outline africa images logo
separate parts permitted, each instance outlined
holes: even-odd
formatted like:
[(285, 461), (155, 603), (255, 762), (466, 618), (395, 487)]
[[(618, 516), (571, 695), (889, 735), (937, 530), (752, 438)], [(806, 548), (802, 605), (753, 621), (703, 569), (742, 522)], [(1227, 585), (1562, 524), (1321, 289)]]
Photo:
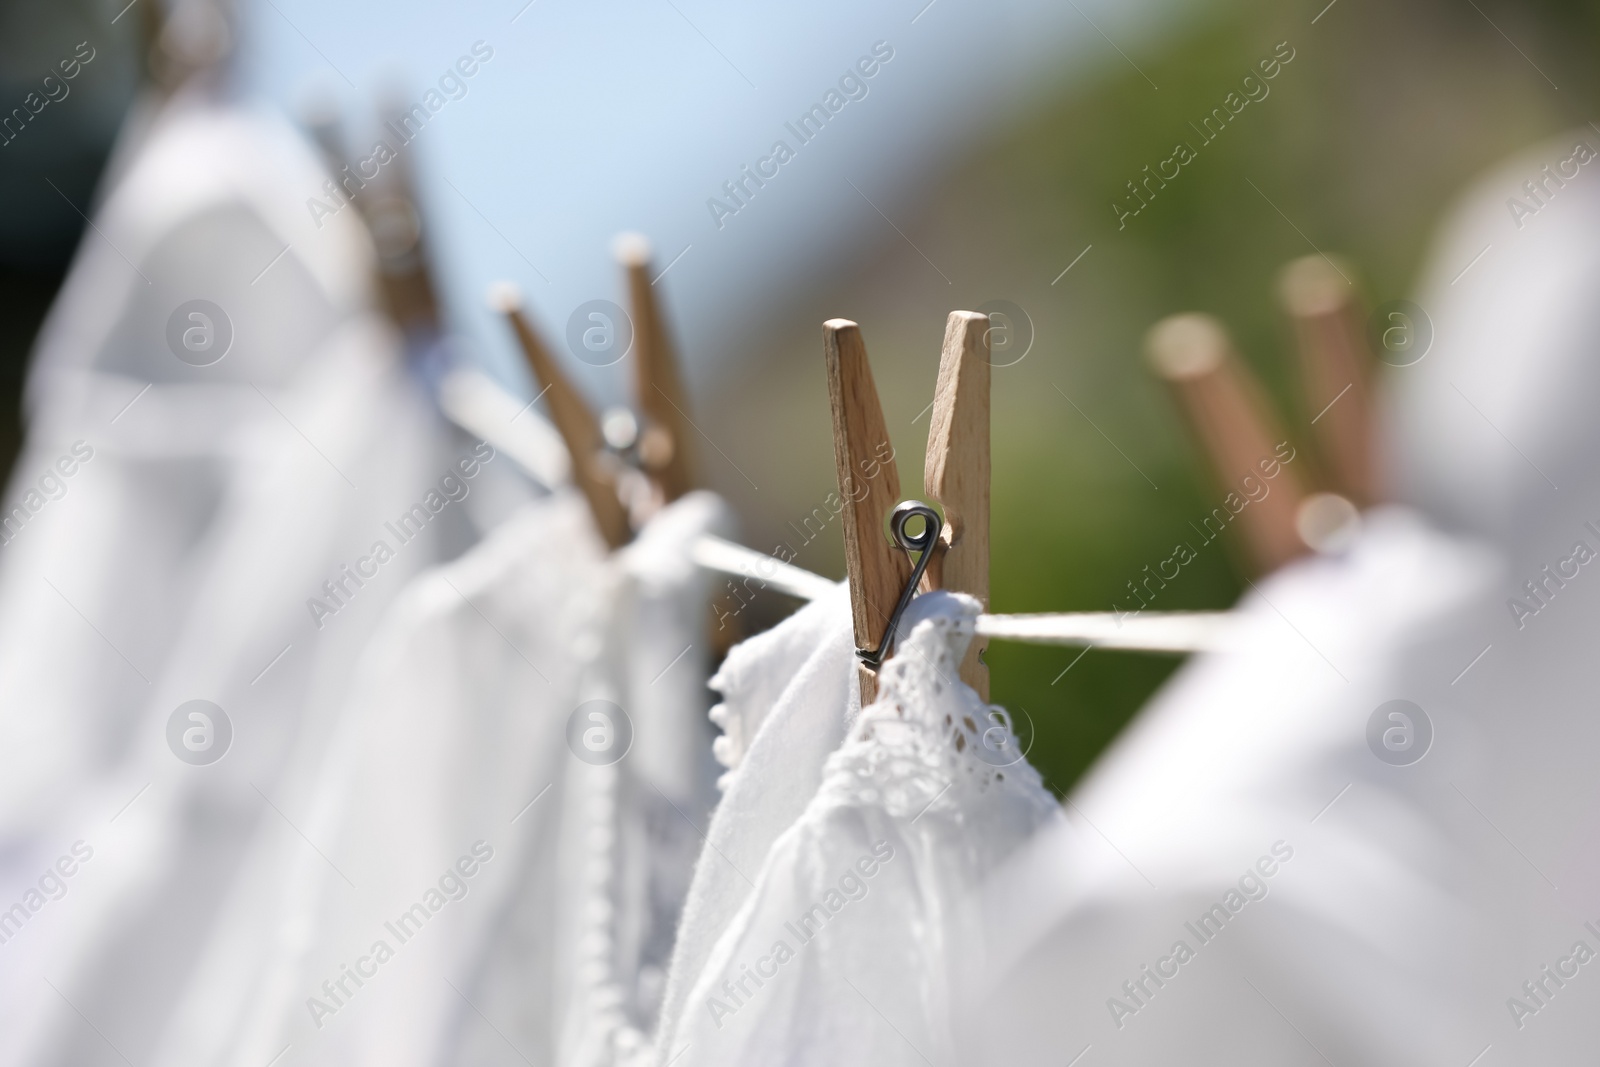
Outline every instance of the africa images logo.
[(168, 347), (179, 360), (194, 367), (206, 367), (218, 362), (230, 351), (234, 338), (233, 326), (225, 311), (211, 300), (195, 299), (179, 305), (168, 318), (165, 334)]
[(204, 766), (220, 760), (230, 747), (233, 734), (231, 720), (220, 706), (208, 700), (197, 699), (184, 702), (170, 714), (166, 727), (166, 738), (169, 748), (178, 759), (191, 765)]
[(1376, 708), (1369, 717), (1366, 733), (1369, 748), (1379, 760), (1392, 766), (1408, 766), (1421, 760), (1430, 749), (1433, 738), (1433, 728), (1430, 717), (1419, 705), (1407, 700), (1397, 699), (1388, 701)]
[(577, 759), (593, 766), (608, 766), (621, 760), (631, 749), (633, 734), (631, 720), (623, 708), (613, 702), (603, 699), (591, 699), (577, 706), (569, 716), (566, 729), (566, 738), (569, 749)]

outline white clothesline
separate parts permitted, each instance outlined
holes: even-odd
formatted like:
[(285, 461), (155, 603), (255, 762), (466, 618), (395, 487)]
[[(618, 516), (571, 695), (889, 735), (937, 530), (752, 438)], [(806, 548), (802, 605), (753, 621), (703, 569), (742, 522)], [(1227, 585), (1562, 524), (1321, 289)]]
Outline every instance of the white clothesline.
[[(1025, 643), (1165, 652), (1192, 652), (1218, 648), (1220, 628), (1228, 616), (1221, 612), (1120, 613), (1111, 612), (1081, 612), (1077, 613), (985, 614), (978, 617), (977, 632), (982, 636)], [(813, 600), (837, 587), (835, 582), (745, 546), (706, 534), (694, 544), (693, 559), (703, 567), (758, 583), (800, 599)]]
[(1079, 612), (1075, 613), (985, 614), (978, 618), (977, 633), (992, 639), (1038, 644), (1179, 653), (1214, 650), (1222, 647), (1222, 633), (1229, 617), (1228, 612), (1172, 612), (1150, 613)]
[(446, 375), (440, 383), (438, 397), (441, 409), (451, 421), (508, 456), (543, 488), (552, 489), (566, 483), (571, 475), (571, 462), (563, 441), (555, 427), (529, 404), (522, 403), (487, 376), (475, 370), (457, 370)]
[[(1229, 612), (1167, 612), (1157, 613), (1071, 612), (1011, 615), (987, 614), (979, 616), (977, 629), (980, 636), (1024, 643), (1174, 653), (1200, 652), (1220, 648)], [(530, 405), (521, 404), (494, 381), (477, 371), (457, 370), (446, 376), (440, 387), (440, 407), (449, 419), (511, 458), (525, 473), (549, 490), (570, 478), (570, 460), (557, 430)], [(734, 542), (706, 534), (693, 544), (693, 561), (700, 566), (808, 601), (817, 599), (837, 586), (835, 581)]]
[(836, 587), (837, 583), (827, 578), (737, 543), (710, 535), (702, 535), (692, 548), (692, 558), (699, 566), (735, 577), (742, 577), (797, 598), (808, 601), (818, 599)]

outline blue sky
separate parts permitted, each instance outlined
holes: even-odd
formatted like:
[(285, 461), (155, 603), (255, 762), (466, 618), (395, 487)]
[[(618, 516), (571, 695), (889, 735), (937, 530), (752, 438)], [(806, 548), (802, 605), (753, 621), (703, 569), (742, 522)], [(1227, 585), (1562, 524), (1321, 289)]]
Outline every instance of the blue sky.
[[(957, 0), (739, 5), (721, 0), (645, 0), (576, 4), (554, 0), (473, 0), (451, 5), (264, 0), (244, 5), (245, 85), (294, 111), (316, 93), (337, 98), (355, 144), (369, 147), (374, 104), (388, 90), (415, 101), (480, 40), (494, 53), (407, 148), (423, 188), (433, 250), (458, 330), (490, 369), (516, 384), (522, 372), (482, 298), (488, 284), (503, 277), (520, 283), (551, 341), (558, 344), (571, 310), (596, 296), (621, 301), (620, 282), (608, 248), (620, 230), (641, 230), (656, 244), (658, 269), (677, 259), (661, 283), (694, 379), (713, 372), (715, 355), (794, 286), (883, 238), (919, 183), (986, 124), (1002, 122), (1033, 95), (1110, 63), (1121, 63), (1184, 6), (1179, 0)], [(894, 54), (812, 142), (802, 146), (785, 126), (818, 102), (879, 41)], [(720, 229), (706, 203), (746, 165), (754, 166), (780, 137), (797, 150), (795, 156)], [(601, 392), (621, 386), (615, 375), (589, 379)]]

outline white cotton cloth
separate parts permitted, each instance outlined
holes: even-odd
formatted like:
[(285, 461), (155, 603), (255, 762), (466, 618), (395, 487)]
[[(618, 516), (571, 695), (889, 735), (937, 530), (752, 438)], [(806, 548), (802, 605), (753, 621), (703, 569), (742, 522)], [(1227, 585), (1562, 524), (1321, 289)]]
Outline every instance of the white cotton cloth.
[[(1465, 685), (1499, 647), (1486, 608), (1500, 568), (1492, 552), (1439, 534), (1405, 510), (1376, 511), (1347, 557), (1304, 560), (1276, 573), (1238, 608), (1228, 651), (1195, 658), (1168, 684), (1095, 768), (1072, 802), (1073, 828), (1042, 837), (991, 881), (983, 908), (995, 968), (987, 993), (969, 1000), (968, 1032), (987, 1035), (985, 1063), (1053, 1062), (1092, 1046), (1096, 1057), (1125, 1064), (1334, 1062), (1387, 1065), (1468, 1061), (1492, 1044), (1499, 1062), (1569, 1062), (1595, 1035), (1595, 990), (1573, 989), (1520, 1029), (1505, 1002), (1581, 939), (1600, 950), (1600, 937), (1583, 927), (1582, 888), (1566, 907), (1544, 874), (1566, 887), (1582, 845), (1566, 857), (1546, 849), (1550, 837), (1524, 822), (1509, 823), (1501, 779), (1508, 765), (1549, 747), (1539, 733), (1550, 711), (1518, 702), (1518, 721), (1467, 696)], [(1398, 766), (1378, 757), (1385, 731), (1403, 747), (1407, 722), (1376, 714), (1393, 699), (1413, 702), (1413, 744), (1427, 722), (1433, 738), (1417, 762)], [(1551, 815), (1569, 827), (1593, 814)], [(1589, 746), (1600, 730), (1568, 737)]]
[[(324, 179), (312, 152), (287, 125), (269, 114), (182, 95), (158, 119), (109, 194), (44, 330), (29, 387), (30, 439), (8, 499), (28, 504), (27, 488), (78, 440), (94, 453), (67, 481), (67, 492), (22, 522), (0, 555), (0, 897), (8, 906), (77, 838), (93, 851), (60, 899), (0, 945), (1, 1062), (90, 1064), (147, 1058), (257, 829), (300, 813), (278, 786), (296, 748), (315, 747), (343, 701), (351, 668), (386, 603), (412, 573), (467, 536), (461, 508), (431, 520), (423, 534), (399, 546), (382, 526), (419, 500), (456, 459), (445, 430), (399, 364), (397, 336), (370, 308), (371, 249), (353, 214), (312, 226), (302, 199)], [(221, 705), (233, 733), (222, 759), (205, 767), (182, 763), (167, 744), (168, 717), (194, 698)], [(169, 318), (196, 297), (223, 307), (234, 339), (219, 362), (192, 367), (168, 347)], [(320, 629), (306, 602), (385, 536), (396, 552)]]
[(1506, 562), (1484, 609), (1494, 650), (1455, 689), (1500, 736), (1491, 809), (1519, 846), (1541, 861), (1565, 899), (1600, 914), (1600, 862), (1588, 844), (1600, 838), (1600, 784), (1588, 755), (1600, 741), (1593, 701), (1600, 678), (1592, 648), (1600, 617), (1600, 583), (1592, 575), (1600, 547), (1600, 367), (1594, 351), (1600, 316), (1600, 136), (1586, 125), (1530, 147), (1484, 174), (1456, 204), (1435, 243), (1418, 297), (1436, 331), (1433, 350), (1416, 365), (1392, 370), (1386, 428), (1393, 443), (1400, 492), (1449, 528), (1464, 529), (1494, 545)]
[[(793, 824), (774, 841), (747, 897), (716, 943), (690, 989), (675, 1031), (662, 1047), (663, 1058), (686, 1064), (911, 1064), (967, 1062), (952, 1023), (964, 971), (982, 947), (974, 937), (972, 901), (986, 874), (1060, 813), (1035, 772), (1025, 761), (1004, 711), (985, 704), (957, 675), (981, 608), (973, 597), (936, 591), (917, 598), (906, 612), (896, 653), (880, 673), (880, 695), (849, 727), (847, 740), (826, 759), (819, 789)], [(834, 692), (831, 717), (842, 720), (845, 704)]]
[[(29, 437), (6, 498), (9, 513), (63, 460), (79, 459), (61, 495), (5, 534), (0, 567), (0, 747), (9, 758), (0, 777), (0, 827), (27, 826), (77, 791), (82, 781), (124, 758), (149, 682), (160, 673), (195, 593), (198, 551), (218, 522), (226, 493), (288, 435), (304, 445), (262, 394), (281, 402), (299, 367), (358, 326), (367, 305), (371, 250), (352, 218), (316, 231), (284, 201), (283, 190), (322, 180), (304, 145), (279, 121), (187, 99), (174, 103), (89, 231), (41, 333), (28, 385)], [(235, 336), (229, 355), (210, 367), (189, 367), (168, 350), (166, 330), (170, 313), (195, 296), (228, 305)], [(251, 286), (259, 268), (291, 242), (294, 249)]]
[(848, 594), (847, 584), (838, 582), (829, 595), (810, 602), (774, 628), (755, 635), (731, 648), (709, 685), (723, 697), (710, 711), (710, 718), (720, 731), (712, 747), (718, 762), (727, 770), (718, 783), (723, 790), (729, 789), (763, 725), (781, 703), (807, 665), (826, 646), (829, 668), (837, 674), (843, 661), (840, 652)]
[[(260, 1065), (288, 1046), (307, 1064), (610, 1063), (644, 1047), (641, 1035), (653, 1028), (673, 926), (699, 838), (691, 819), (704, 819), (716, 792), (706, 719), (707, 580), (687, 559), (694, 538), (725, 525), (725, 507), (712, 494), (693, 493), (660, 512), (632, 544), (607, 558), (580, 496), (568, 490), (530, 506), (456, 562), (422, 577), (404, 594), (363, 659), (360, 681), (304, 828), (319, 852), (285, 837), (255, 864), (262, 885), (234, 902), (228, 937), (214, 942), (162, 1047), (161, 1063)], [(598, 699), (614, 702), (633, 726), (632, 745), (619, 763), (591, 766), (574, 755), (592, 721), (570, 722), (582, 704)]]
[[(619, 553), (601, 650), (584, 682), (583, 697), (615, 701), (632, 715), (635, 738), (625, 760), (595, 767), (569, 761), (558, 866), (571, 876), (561, 886), (556, 945), (557, 1021), (550, 1062), (586, 1067), (649, 1062), (650, 1036), (658, 1025), (675, 934), (707, 820), (716, 801), (716, 761), (712, 758), (706, 682), (709, 651), (710, 576), (692, 561), (692, 543), (704, 534), (727, 534), (730, 520), (719, 497), (701, 491), (675, 501), (653, 517), (635, 542)], [(527, 966), (527, 954), (503, 944), (486, 970), (518, 972)], [(550, 920), (525, 898), (518, 901), (516, 928)], [(523, 984), (509, 977), (498, 982), (509, 1007), (521, 1002)], [(462, 1063), (481, 1063), (481, 1053), (460, 1057)], [(480, 1029), (480, 1049), (495, 1040)]]
[(820, 788), (825, 760), (837, 749), (860, 706), (847, 585), (841, 582), (833, 594), (812, 602), (773, 628), (732, 647), (710, 685), (722, 695), (710, 718), (726, 731), (714, 745), (720, 762), (729, 769), (718, 782), (724, 793), (710, 820), (680, 920), (657, 1033), (657, 1058), (668, 1060), (690, 991), (716, 944), (752, 891), (754, 879), (779, 836), (795, 823)]
[[(1511, 972), (1557, 965), (1576, 937), (1565, 936), (1575, 916), (1600, 927), (1600, 863), (1592, 846), (1600, 836), (1600, 785), (1591, 756), (1600, 746), (1600, 720), (1593, 711), (1600, 670), (1592, 651), (1600, 623), (1600, 586), (1592, 575), (1600, 547), (1600, 420), (1600, 367), (1593, 348), (1600, 312), (1593, 295), (1600, 283), (1600, 177), (1596, 176), (1600, 136), (1586, 125), (1521, 151), (1476, 181), (1451, 212), (1432, 251), (1418, 299), (1437, 331), (1434, 348), (1420, 363), (1391, 372), (1386, 428), (1393, 441), (1400, 491), (1451, 528), (1463, 528), (1493, 544), (1506, 562), (1482, 608), (1491, 652), (1456, 686), (1462, 714), (1482, 724), (1494, 769), (1472, 798), (1518, 850), (1499, 852), (1517, 871), (1538, 867), (1535, 895), (1510, 904), (1495, 924), (1515, 946)], [(1574, 1062), (1600, 1039), (1600, 996), (1576, 981), (1541, 1007), (1519, 985), (1533, 975), (1520, 972), (1492, 1001), (1501, 1034), (1494, 1054), (1529, 1063)], [(1522, 1002), (1520, 1028), (1512, 1023), (1512, 995)], [(1600, 952), (1600, 936), (1590, 931), (1588, 946)]]
[[(1600, 304), (1591, 297), (1600, 283), (1600, 167), (1600, 134), (1583, 126), (1518, 153), (1475, 181), (1450, 212), (1435, 239), (1416, 299), (1433, 333), (1432, 349), (1419, 362), (1387, 371), (1384, 425), (1399, 496), (1433, 516), (1446, 529), (1465, 531), (1511, 551), (1524, 547), (1537, 558), (1557, 521), (1564, 543), (1568, 529), (1594, 517), (1594, 500), (1600, 493), (1600, 428), (1592, 413), (1600, 388), (1600, 362), (1594, 358), (1593, 339), (1600, 327)], [(1589, 147), (1591, 161), (1566, 168), (1577, 174), (1562, 181), (1558, 172), (1579, 143)], [(1530, 181), (1545, 184), (1545, 203), (1539, 205), (1523, 186)], [(1539, 208), (1536, 214), (1512, 211), (1513, 204)]]

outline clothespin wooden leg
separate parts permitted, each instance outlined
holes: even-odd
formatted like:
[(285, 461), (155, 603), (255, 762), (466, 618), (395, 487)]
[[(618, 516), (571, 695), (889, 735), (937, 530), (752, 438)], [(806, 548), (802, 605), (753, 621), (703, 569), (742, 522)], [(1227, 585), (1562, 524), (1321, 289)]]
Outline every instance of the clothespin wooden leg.
[[(947, 320), (925, 460), (924, 482), (926, 490), (940, 505), (946, 517), (936, 554), (924, 576), (924, 586), (962, 592), (976, 597), (987, 611), (989, 601), (990, 492), (990, 352), (988, 316), (973, 312), (953, 311)], [(961, 678), (987, 701), (989, 694), (989, 671), (981, 656), (988, 643), (979, 637), (973, 642), (960, 668)]]
[(1321, 450), (1336, 489), (1360, 507), (1370, 506), (1380, 497), (1374, 451), (1373, 422), (1369, 380), (1372, 357), (1366, 338), (1360, 302), (1349, 279), (1328, 259), (1316, 254), (1289, 263), (1282, 273), (1279, 289), (1282, 304), (1294, 323), (1301, 357), (1303, 383)]
[[(392, 318), (405, 331), (437, 335), (441, 330), (442, 313), (436, 284), (431, 271), (417, 184), (408, 156), (401, 153), (383, 172), (385, 176), (354, 199), (367, 221), (378, 254), (380, 289)], [(387, 108), (392, 118), (400, 104), (396, 102)]]
[(574, 482), (586, 498), (600, 534), (612, 550), (630, 541), (631, 532), (626, 511), (617, 494), (614, 474), (607, 467), (602, 458), (602, 438), (598, 421), (572, 383), (535, 333), (522, 309), (521, 298), (512, 285), (496, 286), (491, 296), (492, 305), (506, 316), (515, 333), (533, 375), (542, 388), (551, 418), (567, 446), (571, 457)]
[(624, 234), (616, 240), (615, 252), (626, 273), (634, 331), (634, 360), (636, 393), (643, 420), (639, 449), (641, 463), (660, 489), (665, 502), (670, 502), (695, 488), (687, 398), (679, 368), (650, 276), (650, 244), (638, 234)]
[[(1241, 364), (1221, 323), (1207, 315), (1185, 314), (1162, 319), (1146, 336), (1147, 353), (1157, 373), (1172, 386), (1209, 458), (1225, 496), (1215, 528), (1226, 528), (1236, 513), (1243, 528), (1251, 562), (1264, 574), (1304, 553), (1306, 547), (1296, 529), (1296, 516), (1304, 495), (1297, 472), (1289, 467), (1280, 447), (1292, 449), (1261, 390)], [(1252, 486), (1265, 486), (1265, 494), (1253, 499)]]
[[(858, 324), (844, 319), (831, 319), (823, 324), (825, 357), (839, 493), (843, 505), (842, 520), (856, 647), (876, 651), (881, 643), (884, 630), (911, 574), (910, 561), (886, 536), (886, 519), (901, 497), (898, 470)], [(858, 664), (863, 707), (876, 698), (877, 673)]]

